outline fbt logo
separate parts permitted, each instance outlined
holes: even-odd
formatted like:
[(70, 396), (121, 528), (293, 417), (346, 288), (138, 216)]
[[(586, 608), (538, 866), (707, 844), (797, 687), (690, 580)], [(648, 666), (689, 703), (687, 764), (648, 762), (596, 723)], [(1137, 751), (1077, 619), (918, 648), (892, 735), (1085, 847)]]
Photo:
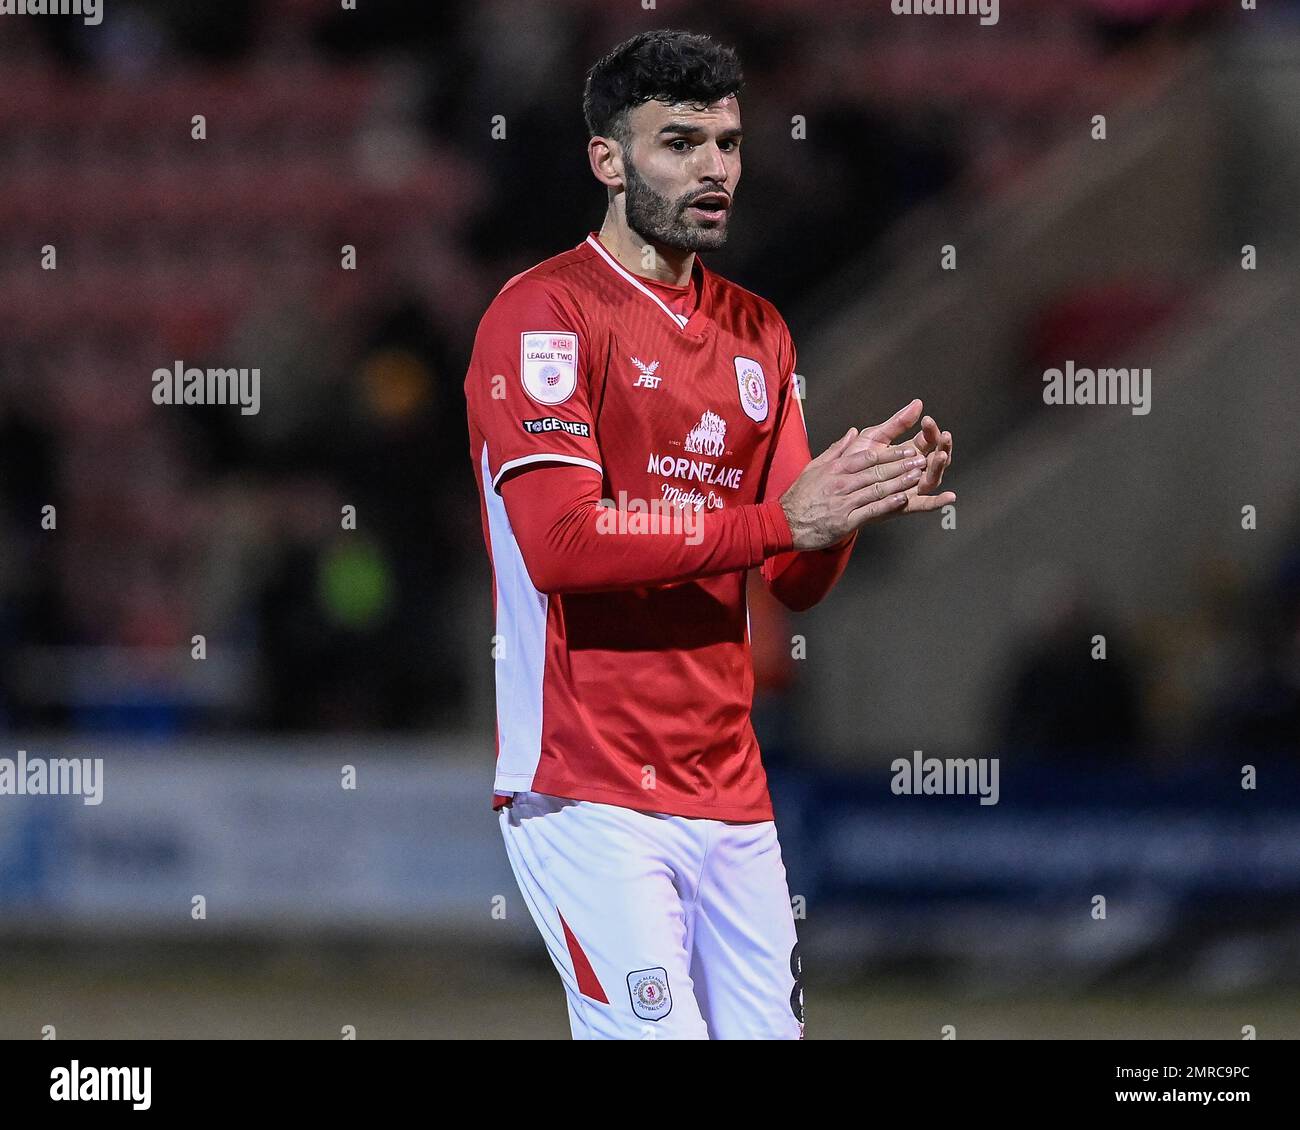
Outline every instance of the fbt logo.
[(663, 378), (656, 375), (661, 362), (657, 360), (648, 365), (633, 356), (630, 359), (640, 372), (640, 375), (632, 387), (658, 388)]

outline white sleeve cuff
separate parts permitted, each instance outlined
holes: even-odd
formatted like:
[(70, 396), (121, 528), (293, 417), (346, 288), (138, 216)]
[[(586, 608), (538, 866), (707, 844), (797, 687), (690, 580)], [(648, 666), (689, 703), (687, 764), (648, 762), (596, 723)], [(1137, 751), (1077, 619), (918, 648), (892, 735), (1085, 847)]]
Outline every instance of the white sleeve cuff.
[(577, 456), (552, 453), (539, 453), (520, 457), (506, 462), (500, 467), (492, 481), (492, 486), (499, 494), (499, 484), (503, 476), (512, 469), (529, 464), (543, 462), (555, 462), (571, 464), (589, 467), (603, 475), (603, 469), (601, 465), (591, 460)]

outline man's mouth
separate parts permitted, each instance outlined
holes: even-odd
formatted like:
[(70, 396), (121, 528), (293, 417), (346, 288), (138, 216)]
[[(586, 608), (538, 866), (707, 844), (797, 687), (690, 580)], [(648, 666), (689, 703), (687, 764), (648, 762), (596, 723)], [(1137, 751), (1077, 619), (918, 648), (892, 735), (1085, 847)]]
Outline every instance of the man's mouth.
[(700, 218), (712, 221), (718, 221), (723, 219), (730, 205), (730, 199), (725, 193), (709, 193), (698, 197), (688, 205), (688, 209), (696, 213)]

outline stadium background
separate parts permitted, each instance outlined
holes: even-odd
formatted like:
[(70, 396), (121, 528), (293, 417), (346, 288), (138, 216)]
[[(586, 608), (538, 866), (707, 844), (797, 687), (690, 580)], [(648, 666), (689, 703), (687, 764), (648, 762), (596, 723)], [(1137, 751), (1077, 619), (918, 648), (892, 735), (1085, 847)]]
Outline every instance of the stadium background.
[[(994, 27), (965, 16), (892, 16), (887, 2), (482, 2), (420, 6), (382, 1), (105, 2), (103, 19), (0, 17), (0, 757), (103, 757), (105, 799), (0, 796), (0, 1037), (319, 1037), (567, 1036), (561, 990), (516, 891), (487, 801), (492, 753), (491, 596), (468, 457), (461, 382), (477, 319), (503, 280), (598, 228), (604, 198), (587, 173), (579, 102), (584, 68), (626, 35), (657, 25), (708, 31), (742, 52), (747, 159), (732, 242), (709, 265), (777, 302), (794, 331), (814, 449), (918, 396), (955, 436), (958, 524), (896, 522), (864, 534), (843, 582), (821, 608), (791, 617), (750, 586), (761, 733), (805, 951), (809, 1037), (1107, 1037), (1300, 1035), (1300, 473), (1294, 460), (1300, 297), (1300, 5), (1169, 0), (1004, 0)], [(1152, 412), (1043, 405), (1042, 371), (1064, 363), (1152, 367)], [(261, 411), (154, 405), (151, 372), (175, 363), (261, 367)], [(1000, 758), (1001, 801), (892, 795), (889, 762), (919, 749), (927, 756)]]

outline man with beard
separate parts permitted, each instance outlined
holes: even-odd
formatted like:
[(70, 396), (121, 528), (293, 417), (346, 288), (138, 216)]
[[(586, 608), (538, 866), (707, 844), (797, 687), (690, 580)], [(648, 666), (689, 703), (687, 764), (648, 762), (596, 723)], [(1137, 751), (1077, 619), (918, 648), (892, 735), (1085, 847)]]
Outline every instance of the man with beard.
[(575, 1038), (802, 1038), (802, 981), (793, 915), (763, 766), (750, 719), (753, 688), (745, 591), (746, 571), (757, 566), (774, 595), (790, 608), (803, 611), (825, 597), (843, 571), (860, 527), (901, 514), (930, 512), (956, 499), (938, 489), (952, 445), (916, 399), (882, 424), (848, 431), (815, 460), (810, 457), (789, 330), (772, 304), (708, 270), (696, 253), (724, 245), (741, 171), (740, 68), (734, 52), (698, 34), (657, 30), (634, 36), (591, 67), (584, 98), (590, 169), (607, 190), (608, 209), (600, 232), (508, 281), (480, 323), (466, 382), (470, 441), (494, 582), (497, 738), (494, 800), (512, 869), (565, 988)]

